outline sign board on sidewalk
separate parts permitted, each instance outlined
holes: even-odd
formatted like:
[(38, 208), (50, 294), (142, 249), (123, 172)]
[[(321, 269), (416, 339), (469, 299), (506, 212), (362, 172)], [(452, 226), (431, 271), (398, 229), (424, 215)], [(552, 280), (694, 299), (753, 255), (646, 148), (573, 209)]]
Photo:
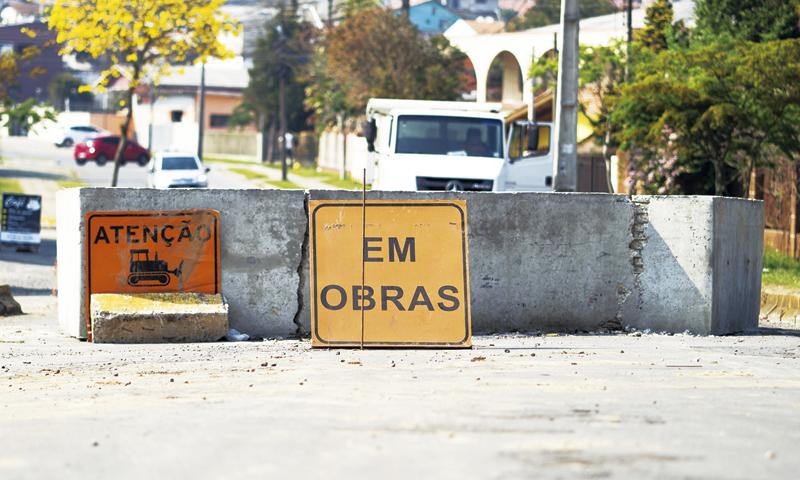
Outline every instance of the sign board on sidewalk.
[(86, 214), (86, 300), (88, 310), (92, 293), (128, 293), (187, 292), (215, 294), (220, 292), (219, 212), (215, 210), (189, 210), (185, 211), (95, 212)]
[(309, 201), (312, 316), (312, 345), (316, 347), (391, 347), (402, 346), (425, 347), (471, 347), (466, 205), (465, 201), (367, 201), (365, 209), (359, 201), (313, 201)]
[(2, 207), (0, 229), (0, 243), (21, 246), (38, 246), (40, 242), (41, 214), (42, 201), (40, 195), (28, 195), (12, 193), (2, 193)]

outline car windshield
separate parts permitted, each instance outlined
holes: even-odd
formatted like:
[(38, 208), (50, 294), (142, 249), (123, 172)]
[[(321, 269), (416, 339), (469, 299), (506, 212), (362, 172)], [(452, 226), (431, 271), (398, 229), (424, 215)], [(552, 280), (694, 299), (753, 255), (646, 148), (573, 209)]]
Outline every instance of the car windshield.
[(194, 170), (198, 169), (197, 163), (194, 157), (186, 156), (188, 157), (164, 157), (162, 161), (162, 170)]
[(500, 120), (479, 118), (423, 115), (401, 115), (398, 120), (396, 153), (440, 155), (485, 157), (502, 158), (503, 149), (502, 140), (502, 125)]

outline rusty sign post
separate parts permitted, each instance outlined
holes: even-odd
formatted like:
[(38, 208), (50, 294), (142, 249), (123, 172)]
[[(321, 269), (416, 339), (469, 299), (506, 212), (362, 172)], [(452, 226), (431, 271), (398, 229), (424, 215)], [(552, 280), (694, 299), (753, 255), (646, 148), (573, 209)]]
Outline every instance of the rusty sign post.
[(316, 347), (471, 347), (466, 202), (457, 200), (433, 201), (313, 201), (309, 201), (310, 232), (312, 318), (312, 345)]
[(186, 292), (215, 294), (220, 293), (220, 275), (219, 212), (215, 210), (188, 210), (182, 211), (111, 212), (91, 212), (86, 215), (86, 291), (87, 327), (91, 336), (91, 324), (88, 312), (92, 293), (147, 293)]

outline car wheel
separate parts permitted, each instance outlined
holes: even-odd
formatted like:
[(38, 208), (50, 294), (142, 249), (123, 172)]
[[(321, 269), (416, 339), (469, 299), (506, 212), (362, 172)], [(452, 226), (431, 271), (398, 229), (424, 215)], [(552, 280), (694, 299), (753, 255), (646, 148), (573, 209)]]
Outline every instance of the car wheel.
[(138, 165), (143, 167), (145, 166), (149, 163), (149, 159), (146, 155), (142, 155), (138, 158), (137, 163), (140, 164)]
[(74, 145), (74, 141), (73, 139), (68, 137), (64, 139), (61, 145), (65, 147), (70, 147)]
[(76, 159), (76, 164), (79, 166), (84, 166), (86, 164), (86, 160), (84, 159)]
[(106, 164), (108, 159), (107, 158), (104, 154), (99, 154), (96, 158), (96, 162), (98, 166), (102, 166)]

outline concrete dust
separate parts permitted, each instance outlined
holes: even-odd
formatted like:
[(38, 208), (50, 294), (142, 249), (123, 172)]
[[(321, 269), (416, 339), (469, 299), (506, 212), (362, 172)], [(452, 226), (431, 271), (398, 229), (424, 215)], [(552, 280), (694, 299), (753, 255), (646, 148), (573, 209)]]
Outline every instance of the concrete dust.
[(54, 267), (54, 231), (44, 229), (42, 249), (36, 254), (0, 249), (0, 284), (8, 283), (26, 315), (0, 318), (0, 479), (55, 478), (364, 478), (671, 478), (796, 478), (800, 465), (800, 332), (763, 327), (757, 335), (724, 337), (656, 334), (640, 331), (598, 335), (559, 334), (476, 336), (474, 350), (311, 350), (308, 339), (227, 343), (135, 345), (91, 344), (64, 337), (57, 328)]
[(795, 333), (728, 337), (646, 334), (527, 336), (476, 336), (474, 350), (311, 350), (307, 340), (272, 340), (236, 343), (141, 345), (97, 345), (66, 338), (57, 332), (54, 297), (27, 297), (28, 316), (0, 319), (0, 432), (0, 478), (126, 478), (191, 476), (195, 478), (339, 477), (527, 478), (793, 478), (800, 463), (795, 453), (800, 437), (800, 338)]

